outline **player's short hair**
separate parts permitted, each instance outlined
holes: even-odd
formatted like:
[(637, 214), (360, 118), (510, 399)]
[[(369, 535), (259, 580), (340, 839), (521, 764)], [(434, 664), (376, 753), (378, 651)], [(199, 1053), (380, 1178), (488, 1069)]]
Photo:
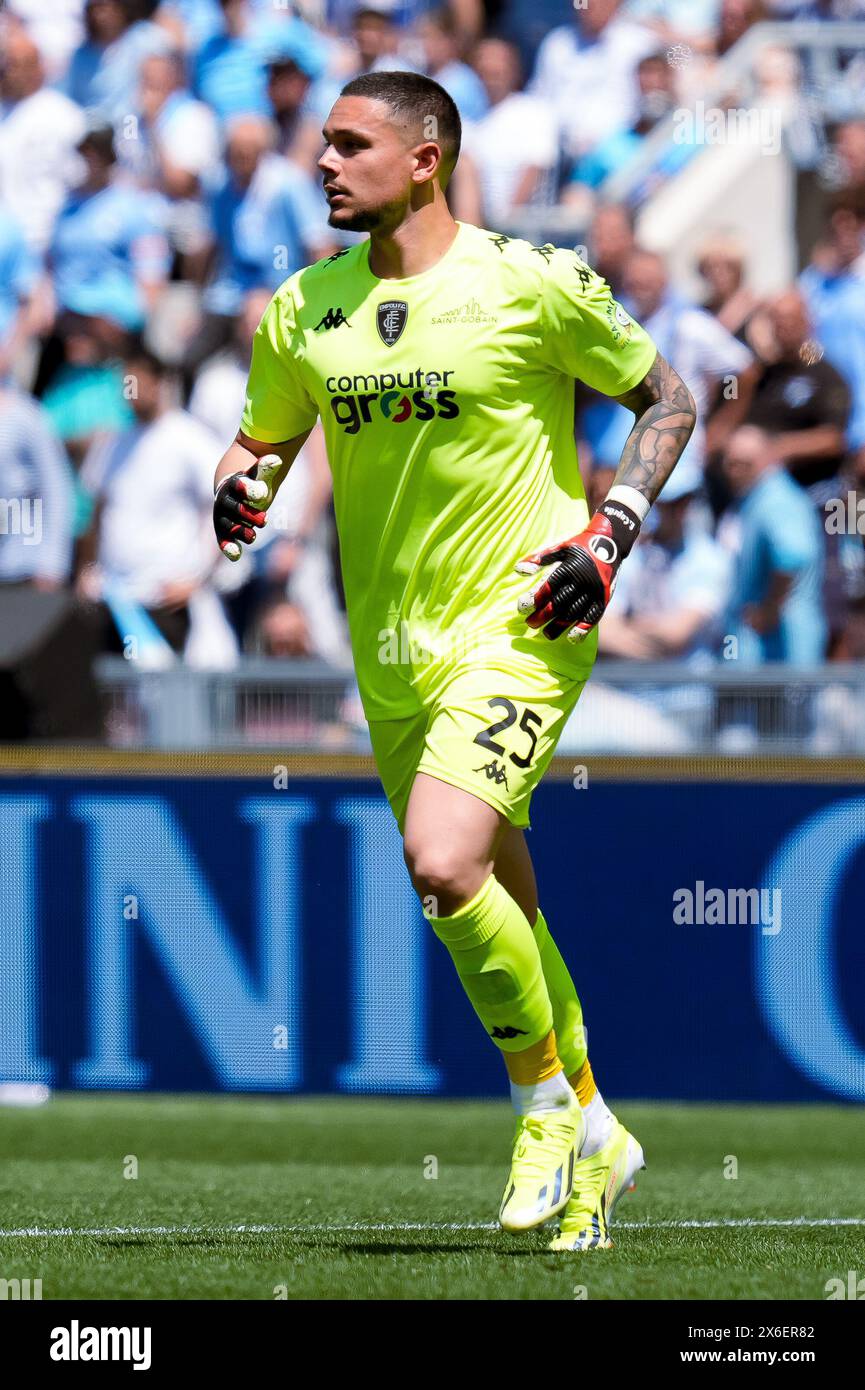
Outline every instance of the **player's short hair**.
[(443, 176), (445, 180), (449, 177), (458, 159), (461, 141), (461, 120), (457, 106), (446, 90), (429, 77), (411, 71), (378, 71), (362, 75), (352, 80), (342, 88), (340, 95), (362, 97), (383, 102), (397, 116), (417, 126), (419, 139), (432, 138), (441, 146), (443, 158)]

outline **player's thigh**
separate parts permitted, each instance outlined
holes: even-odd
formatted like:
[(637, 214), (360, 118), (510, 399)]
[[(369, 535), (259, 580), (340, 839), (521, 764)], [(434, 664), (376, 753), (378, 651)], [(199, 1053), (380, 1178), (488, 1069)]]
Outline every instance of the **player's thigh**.
[[(417, 773), (410, 794), (404, 830), (404, 851), (407, 866), (417, 891), (423, 895), (430, 895), (448, 904), (447, 911), (453, 911), (456, 904), (468, 901), (477, 893), (492, 871), (497, 849), (508, 824), (501, 813), (486, 802), (450, 782), (421, 770)], [(433, 915), (442, 915), (437, 909)]]
[(427, 730), (418, 769), (473, 794), (501, 813), (512, 826), (527, 828), (531, 797), (548, 766), (560, 736), (585, 683), (554, 674), (538, 659), (516, 654), (510, 659), (472, 670), (461, 669), (439, 690)]
[(368, 725), (373, 753), (383, 789), (396, 819), (400, 832), (403, 834), (410, 794), (422, 753), (429, 719), (429, 711), (422, 710), (403, 719), (369, 721)]

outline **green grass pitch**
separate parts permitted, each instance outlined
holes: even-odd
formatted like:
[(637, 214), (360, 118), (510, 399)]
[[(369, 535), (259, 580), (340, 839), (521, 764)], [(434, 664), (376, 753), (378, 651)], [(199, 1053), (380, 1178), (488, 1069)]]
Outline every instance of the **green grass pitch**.
[(618, 1208), (614, 1250), (571, 1256), (547, 1252), (548, 1231), (510, 1238), (493, 1225), (507, 1169), (513, 1119), (501, 1103), (353, 1099), (60, 1095), (40, 1109), (0, 1111), (0, 1277), (42, 1279), (42, 1298), (371, 1299), (826, 1299), (825, 1282), (864, 1267), (865, 1207), (861, 1178), (863, 1130), (861, 1109), (839, 1107), (749, 1107), (623, 1103), (617, 1112), (643, 1143), (649, 1167)]

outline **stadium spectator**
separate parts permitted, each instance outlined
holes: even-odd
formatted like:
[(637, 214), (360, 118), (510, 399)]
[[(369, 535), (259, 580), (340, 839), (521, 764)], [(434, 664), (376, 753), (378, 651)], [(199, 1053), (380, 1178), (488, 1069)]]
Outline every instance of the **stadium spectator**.
[(706, 287), (706, 295), (702, 307), (715, 318), (725, 330), (749, 346), (748, 327), (759, 301), (746, 282), (746, 252), (744, 244), (736, 234), (727, 232), (713, 233), (704, 241), (698, 253), (697, 270)]
[(315, 655), (306, 618), (298, 606), (283, 598), (276, 598), (271, 601), (258, 617), (255, 646), (262, 654), (272, 658), (289, 659), (308, 659)]
[[(832, 634), (831, 659), (865, 661), (865, 533), (853, 529), (848, 524), (839, 532), (829, 526), (828, 510), (825, 506), (824, 529), (833, 533), (831, 537), (837, 546), (837, 575), (840, 582), (840, 601), (835, 609), (830, 609), (829, 617)], [(848, 459), (836, 494), (847, 510), (852, 500), (854, 515), (858, 518), (865, 514), (865, 453)], [(838, 624), (839, 609), (843, 620)]]
[(35, 43), (24, 30), (13, 28), (5, 33), (0, 83), (0, 201), (18, 219), (30, 250), (41, 255), (50, 239), (56, 215), (75, 176), (75, 147), (85, 128), (84, 112), (63, 94), (46, 86), (44, 65)]
[(150, 21), (139, 19), (131, 0), (86, 0), (84, 13), (86, 37), (73, 55), (62, 86), (68, 97), (79, 106), (114, 123), (120, 121), (130, 113), (141, 64), (146, 56), (170, 48), (170, 38), (164, 29)]
[[(58, 436), (63, 440), (72, 463), (78, 468), (95, 440), (105, 432), (128, 427), (134, 419), (128, 400), (124, 397), (121, 355), (125, 342), (125, 331), (106, 320), (92, 319), (65, 312), (57, 321), (56, 330), (45, 346), (37, 384), (43, 405)], [(76, 514), (76, 535), (85, 526), (90, 514), (90, 505), (85, 493), (79, 493)]]
[(720, 448), (732, 428), (744, 418), (755, 378), (759, 369), (751, 351), (729, 333), (712, 315), (688, 302), (670, 288), (665, 260), (654, 252), (636, 251), (628, 264), (625, 277), (624, 301), (653, 338), (663, 356), (673, 363), (694, 396), (698, 409), (698, 423), (682, 459), (704, 469), (707, 450)]
[[(197, 421), (171, 403), (169, 378), (163, 363), (147, 351), (134, 346), (123, 363), (127, 379), (132, 385), (131, 402), (136, 424), (96, 444), (85, 461), (81, 478), (95, 501), (93, 521), (81, 550), (87, 564), (79, 582), (86, 596), (131, 602), (141, 605), (175, 653), (182, 652), (189, 637), (193, 596), (208, 582), (216, 563), (208, 533), (212, 513), (213, 435)], [(117, 647), (116, 635), (109, 645)]]
[(675, 658), (693, 662), (717, 658), (720, 634), (720, 621), (728, 605), (731, 582), (731, 556), (718, 542), (695, 522), (692, 505), (702, 486), (701, 474), (680, 461), (656, 504), (657, 520), (654, 530), (641, 536), (630, 557), (627, 576), (622, 569), (613, 599), (599, 630), (600, 651), (605, 655), (644, 660)]
[(323, 45), (310, 28), (298, 19), (282, 26), (266, 50), (267, 92), (271, 113), (278, 131), (277, 149), (280, 153), (293, 159), (313, 176), (317, 176), (315, 162), (321, 150), (321, 127), (326, 113), (313, 107), (317, 81), (322, 78), (327, 62), (327, 55)]
[(350, 41), (354, 64), (348, 72), (341, 75), (343, 83), (367, 72), (386, 70), (414, 70), (414, 65), (400, 50), (403, 31), (397, 25), (393, 5), (386, 0), (365, 0), (353, 9), (350, 24)]
[[(658, 254), (637, 249), (626, 263), (622, 302), (646, 329), (665, 358), (676, 368), (694, 396), (698, 410), (697, 424), (679, 463), (704, 473), (708, 446), (715, 449), (744, 415), (757, 369), (752, 353), (709, 314), (685, 300), (670, 288), (665, 260)], [(583, 413), (582, 423), (596, 466), (608, 472), (615, 469), (634, 420), (632, 414), (614, 402), (599, 400)], [(707, 421), (720, 390), (724, 397), (707, 427)]]
[(33, 296), (39, 279), (39, 264), (27, 246), (21, 227), (15, 218), (4, 208), (0, 206), (0, 384), (15, 365), (19, 352), (26, 349), (31, 329)]
[(835, 132), (832, 151), (836, 164), (839, 190), (851, 198), (865, 198), (865, 120), (854, 120), (843, 123)]
[(733, 551), (733, 588), (724, 631), (737, 639), (737, 658), (743, 666), (778, 661), (807, 664), (822, 660), (826, 641), (826, 625), (821, 605), (823, 549), (819, 526), (811, 502), (774, 455), (770, 438), (754, 425), (737, 428), (727, 444), (724, 463), (728, 481), (737, 502), (722, 519), (717, 539)]
[(497, 230), (509, 230), (514, 211), (527, 205), (548, 205), (554, 201), (558, 155), (554, 115), (545, 101), (521, 91), (520, 55), (515, 45), (500, 39), (484, 39), (477, 47), (473, 61), (486, 91), (490, 107), (480, 121), (463, 127), (463, 148), (465, 152), (464, 177), (474, 179), (480, 215), (468, 219)]
[(73, 489), (69, 466), (45, 411), (35, 399), (17, 390), (0, 385), (0, 559), (0, 584), (28, 584), (40, 589), (55, 589), (67, 583), (71, 571), (73, 527)]
[(5, 11), (14, 20), (20, 21), (36, 44), (45, 63), (48, 80), (53, 84), (66, 72), (72, 54), (84, 36), (83, 15), (83, 0), (53, 0), (49, 7), (44, 0), (6, 0)]
[[(800, 195), (795, 230), (807, 254), (830, 198), (827, 230), (800, 285), (760, 307), (747, 279), (746, 247), (734, 234), (714, 233), (698, 250), (705, 313), (669, 288), (660, 260), (634, 249), (634, 211), (655, 186), (654, 166), (629, 207), (594, 200), (610, 174), (625, 166), (675, 101), (700, 97), (709, 70), (764, 13), (838, 19), (846, 3), (757, 3), (747, 0), (597, 0), (571, 7), (548, 0), (328, 0), (320, 12), (264, 0), (42, 0), (5, 0), (0, 142), (0, 373), (28, 383), (43, 343), (34, 392), (74, 466), (99, 456), (104, 437), (130, 437), (136, 403), (124, 398), (123, 350), (130, 329), (187, 368), (191, 412), (225, 443), (238, 426), (251, 334), (272, 289), (296, 269), (344, 243), (328, 228), (316, 169), (321, 120), (344, 80), (362, 71), (415, 65), (444, 84), (463, 111), (466, 150), (448, 194), (456, 216), (541, 240), (588, 243), (586, 258), (654, 336), (697, 395), (703, 421), (656, 513), (660, 531), (635, 550), (635, 572), (652, 558), (645, 588), (676, 588), (692, 554), (704, 551), (706, 575), (713, 572), (703, 496), (695, 481), (704, 467), (715, 512), (724, 502), (715, 465), (739, 419), (766, 429), (776, 463), (807, 488), (816, 516), (826, 495), (861, 489), (865, 465), (865, 129), (853, 53), (844, 58), (844, 92), (821, 93), (810, 53), (773, 45), (752, 60), (754, 91), (775, 94), (790, 136), (788, 97), (796, 98), (812, 127), (811, 162), (794, 154), (802, 170), (827, 172), (810, 201)], [(287, 505), (242, 564), (218, 567), (218, 583), (236, 633), (249, 650), (262, 604), (274, 614), (265, 646), (288, 650), (303, 623), (314, 655), (345, 653), (327, 471), (316, 435), (294, 465)], [(823, 609), (833, 657), (861, 651), (865, 553), (861, 536), (822, 536)], [(589, 497), (600, 501), (633, 420), (614, 403), (577, 387), (578, 439)], [(641, 588), (629, 598), (627, 573), (600, 645), (620, 638), (647, 659), (706, 650), (705, 633), (679, 650), (641, 625)], [(73, 466), (72, 533), (87, 527), (90, 507)], [(112, 117), (119, 162), (110, 162), (93, 111)], [(748, 511), (742, 500), (721, 521), (725, 539)], [(322, 622), (314, 603), (318, 584), (335, 616)], [(518, 53), (537, 58), (524, 91)], [(848, 448), (843, 438), (845, 401), (852, 395)], [(464, 56), (479, 38), (476, 69)], [(549, 30), (554, 14), (569, 14), (568, 22)]]
[(187, 53), (195, 53), (215, 33), (219, 32), (221, 24), (220, 0), (161, 0), (156, 16), (157, 21), (163, 24)]
[(326, 209), (311, 178), (296, 166), (273, 153), (275, 134), (271, 121), (255, 116), (234, 118), (227, 129), (226, 172), (208, 200), (214, 272), (203, 293), (205, 320), (187, 355), (187, 368), (192, 370), (231, 339), (234, 323), (247, 294), (260, 287), (274, 290), (289, 276), (310, 261), (330, 254), (337, 247), (326, 222)]
[[(503, 8), (505, 0), (449, 0), (449, 8), (453, 14), (461, 42), (465, 47), (477, 40)], [(374, 8), (389, 15), (395, 25), (405, 32), (410, 31), (430, 5), (427, 0), (375, 0)], [(352, 20), (359, 6), (363, 8), (364, 0), (323, 0), (327, 28), (343, 35), (350, 32)]]
[(457, 22), (451, 10), (443, 8), (429, 12), (420, 19), (419, 32), (423, 45), (426, 73), (443, 87), (456, 103), (463, 121), (479, 121), (486, 113), (489, 103), (482, 83), (476, 71), (461, 59), (461, 44)]
[(115, 178), (116, 154), (111, 126), (98, 126), (88, 130), (78, 146), (86, 168), (82, 182), (68, 198), (57, 219), (48, 257), (57, 314), (70, 313), (93, 319), (107, 320), (127, 331), (140, 331), (164, 288), (170, 267), (169, 245), (159, 222), (155, 219), (153, 201), (148, 195)]
[(195, 95), (210, 106), (222, 124), (237, 115), (255, 113), (265, 116), (269, 109), (266, 87), (266, 75), (258, 42), (259, 28), (249, 0), (218, 0), (221, 12), (219, 29), (202, 43), (195, 58), (193, 88)]
[(186, 61), (178, 50), (145, 58), (142, 64), (134, 118), (121, 123), (117, 142), (119, 162), (140, 187), (152, 191), (182, 278), (194, 276), (196, 256), (201, 256), (208, 242), (201, 194), (208, 180), (216, 178), (220, 164), (221, 138), (214, 114), (206, 104), (193, 97), (186, 85)]
[[(330, 550), (332, 481), (321, 430), (318, 426), (295, 460), (279, 494), (279, 501), (253, 549), (244, 553), (236, 564), (218, 566), (215, 580), (241, 648), (248, 646), (256, 616), (274, 597), (283, 599), (290, 588), (293, 602), (306, 614), (315, 636), (313, 645), (318, 656), (343, 664), (350, 659), (345, 623), (336, 595)], [(235, 438), (244, 403), (253, 336), (270, 297), (267, 291), (255, 291), (247, 297), (237, 323), (234, 339), (229, 348), (206, 362), (199, 373), (189, 403), (189, 413), (214, 433), (217, 454)]]
[(865, 3), (861, 0), (768, 0), (768, 6), (773, 11), (772, 18), (847, 22), (865, 15)]
[(635, 68), (638, 61), (657, 48), (657, 36), (645, 25), (632, 21), (619, 0), (592, 0), (591, 4), (573, 11), (571, 22), (553, 29), (541, 43), (529, 88), (532, 94), (546, 101), (557, 117), (561, 142), (567, 159), (575, 161), (596, 147), (602, 140), (627, 127), (636, 119), (637, 95)]
[(856, 451), (865, 449), (865, 282), (856, 272), (856, 264), (863, 252), (863, 221), (858, 206), (840, 198), (833, 206), (825, 248), (818, 249), (812, 262), (800, 277), (800, 286), (809, 309), (816, 335), (828, 359), (845, 378), (852, 394), (852, 406), (848, 429), (848, 444)]
[(628, 0), (627, 11), (629, 17), (646, 24), (668, 45), (681, 44), (690, 49), (707, 50), (714, 44), (714, 35), (718, 25), (722, 0)]
[[(600, 397), (582, 383), (575, 382), (575, 412), (580, 461), (590, 506), (597, 507), (605, 497), (610, 475), (609, 470), (617, 467), (625, 416), (619, 414), (615, 403)], [(589, 228), (586, 259), (607, 282), (616, 298), (621, 297), (626, 267), (635, 248), (634, 219), (632, 212), (622, 204), (601, 203), (596, 206)]]
[(762, 366), (748, 412), (747, 422), (758, 426), (772, 436), (773, 453), (803, 487), (839, 478), (846, 454), (846, 426), (850, 410), (850, 392), (842, 376), (825, 358), (813, 338), (806, 304), (800, 292), (793, 288), (774, 298), (767, 307), (774, 347), (773, 359)]
[[(268, 289), (255, 289), (247, 295), (233, 324), (232, 338), (223, 349), (206, 360), (198, 373), (189, 403), (189, 412), (211, 429), (222, 448), (226, 449), (236, 435), (245, 400), (253, 337), (271, 296)], [(233, 572), (240, 568), (243, 558), (231, 568)], [(267, 529), (259, 538), (259, 545), (266, 539)]]
[(765, 21), (768, 16), (764, 0), (722, 0), (720, 11), (715, 31), (715, 53), (718, 58), (722, 58), (734, 47), (753, 25)]
[(180, 52), (173, 51), (146, 57), (141, 65), (136, 104), (137, 121), (129, 126), (128, 138), (122, 131), (117, 141), (119, 159), (143, 187), (160, 190), (172, 202), (197, 198), (201, 192), (203, 180), (216, 172), (220, 156), (220, 140), (215, 118), (207, 105), (193, 97), (186, 84), (185, 60)]
[(772, 359), (764, 368), (753, 397), (748, 419), (771, 435), (773, 452), (797, 481), (806, 488), (821, 526), (824, 548), (823, 606), (828, 625), (830, 655), (840, 643), (848, 619), (850, 588), (848, 580), (849, 550), (843, 538), (824, 525), (826, 502), (844, 492), (841, 477), (846, 461), (846, 426), (850, 409), (850, 392), (842, 376), (825, 359), (821, 348), (813, 341), (807, 310), (800, 292), (793, 289), (775, 298), (767, 308), (774, 348)]
[(625, 206), (618, 204), (599, 204), (594, 211), (588, 234), (588, 262), (607, 281), (616, 297), (621, 295), (626, 267), (635, 249), (634, 222), (633, 215)]
[[(565, 190), (565, 200), (571, 200), (579, 186), (598, 189), (609, 176), (630, 163), (640, 151), (647, 136), (676, 106), (675, 72), (662, 53), (652, 53), (642, 58), (636, 67), (637, 95), (635, 117), (632, 123), (608, 135), (576, 162)], [(634, 202), (641, 203), (656, 184), (677, 172), (691, 156), (693, 146), (683, 142), (671, 144), (643, 178), (633, 197)]]

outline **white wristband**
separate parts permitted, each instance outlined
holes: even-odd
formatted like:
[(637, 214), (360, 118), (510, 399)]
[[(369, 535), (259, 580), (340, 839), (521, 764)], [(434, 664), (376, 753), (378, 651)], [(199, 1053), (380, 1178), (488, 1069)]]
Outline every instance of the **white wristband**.
[(649, 512), (651, 504), (645, 496), (636, 489), (628, 485), (622, 484), (615, 484), (610, 489), (605, 500), (612, 502), (617, 502), (629, 508), (633, 513), (637, 515), (641, 523), (645, 520)]

